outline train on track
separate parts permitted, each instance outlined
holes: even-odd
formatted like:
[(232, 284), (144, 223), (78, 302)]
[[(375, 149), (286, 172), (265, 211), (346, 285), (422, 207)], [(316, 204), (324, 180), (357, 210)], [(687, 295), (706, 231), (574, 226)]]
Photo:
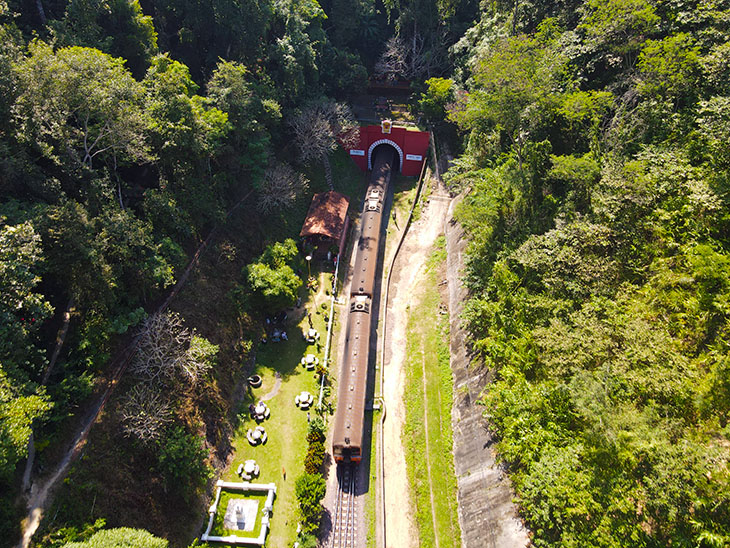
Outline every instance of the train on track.
[(385, 202), (393, 168), (396, 161), (395, 151), (388, 147), (381, 147), (377, 152), (365, 198), (362, 216), (362, 230), (357, 246), (350, 293), (344, 354), (339, 381), (337, 407), (333, 439), (333, 459), (339, 463), (359, 463), (363, 455), (364, 417), (373, 317), (378, 311), (372, 307), (384, 215)]

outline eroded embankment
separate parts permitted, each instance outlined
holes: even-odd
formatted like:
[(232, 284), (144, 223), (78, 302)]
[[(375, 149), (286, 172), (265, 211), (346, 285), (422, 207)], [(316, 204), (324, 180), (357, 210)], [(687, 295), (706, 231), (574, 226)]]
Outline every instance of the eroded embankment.
[(482, 391), (490, 379), (489, 371), (484, 367), (469, 364), (471, 360), (466, 345), (467, 335), (461, 324), (460, 315), (467, 297), (467, 292), (460, 280), (466, 242), (462, 228), (453, 218), (454, 208), (459, 198), (453, 200), (449, 209), (445, 230), (447, 245), (447, 274), (449, 293), (451, 366), (454, 384), (454, 402), (452, 413), (455, 470), (458, 486), (458, 512), (463, 548), (515, 548), (528, 546), (529, 540), (526, 531), (517, 515), (517, 510), (512, 501), (513, 494), (509, 479), (496, 462), (491, 440), (486, 421), (482, 416), (483, 408), (476, 403)]

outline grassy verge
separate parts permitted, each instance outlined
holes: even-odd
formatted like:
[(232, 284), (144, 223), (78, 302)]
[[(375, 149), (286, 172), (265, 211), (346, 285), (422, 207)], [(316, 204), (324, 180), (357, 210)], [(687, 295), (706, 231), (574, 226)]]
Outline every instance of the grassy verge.
[(381, 418), (382, 411), (373, 411), (373, 434), (371, 438), (369, 466), (369, 475), (370, 493), (366, 500), (365, 511), (365, 517), (367, 525), (366, 544), (366, 548), (375, 548), (377, 544), (376, 525), (376, 516), (378, 511), (377, 504), (378, 481), (377, 478), (378, 462), (377, 455), (377, 434)]
[(416, 517), (421, 547), (438, 546), (442, 548), (460, 546), (460, 533), (457, 516), (456, 483), (453, 467), (451, 417), (453, 385), (449, 363), (448, 328), (448, 316), (440, 314), (439, 273), (445, 259), (444, 240), (440, 238), (430, 259), (422, 294), (415, 298), (409, 314), (405, 396), (406, 410), (405, 432), (406, 458), (408, 473), (416, 508)]
[[(393, 201), (390, 212), (391, 217), (388, 219), (387, 234), (387, 246), (397, 242), (397, 239), (392, 238), (392, 234), (399, 234), (406, 220), (416, 192), (418, 179), (414, 177), (408, 177), (398, 174), (394, 179), (394, 188)], [(395, 222), (392, 215), (395, 210)]]

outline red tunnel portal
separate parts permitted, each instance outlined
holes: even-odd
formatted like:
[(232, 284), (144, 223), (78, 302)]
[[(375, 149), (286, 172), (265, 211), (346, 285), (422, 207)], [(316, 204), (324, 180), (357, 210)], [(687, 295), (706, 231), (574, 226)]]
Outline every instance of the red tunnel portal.
[(392, 146), (398, 154), (401, 174), (408, 176), (419, 176), (425, 159), (429, 144), (430, 133), (408, 129), (403, 127), (392, 127), (389, 133), (384, 132), (382, 126), (376, 125), (360, 127), (360, 142), (358, 146), (348, 150), (350, 156), (364, 172), (372, 168), (372, 156), (376, 147), (383, 144)]

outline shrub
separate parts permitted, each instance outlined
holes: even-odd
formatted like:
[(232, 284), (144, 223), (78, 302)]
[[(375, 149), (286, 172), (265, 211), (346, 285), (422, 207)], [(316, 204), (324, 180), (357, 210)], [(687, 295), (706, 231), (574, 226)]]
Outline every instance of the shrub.
[(165, 488), (173, 491), (186, 497), (190, 497), (195, 490), (204, 484), (210, 474), (210, 469), (205, 462), (208, 453), (202, 443), (202, 439), (193, 434), (189, 434), (180, 426), (175, 426), (168, 431), (166, 436), (159, 442), (158, 468), (162, 475)]
[(319, 441), (314, 441), (316, 442), (310, 443), (307, 454), (305, 458), (305, 472), (309, 474), (315, 474), (319, 472), (324, 460), (325, 450), (323, 442)]
[(317, 548), (318, 544), (318, 540), (316, 536), (312, 534), (307, 533), (307, 534), (300, 535), (299, 540), (299, 548)]
[[(325, 424), (323, 419), (319, 417), (316, 417), (309, 422), (308, 427), (307, 441), (311, 444), (314, 439), (324, 442), (325, 438)], [(311, 437), (315, 435), (317, 437)]]
[(305, 473), (296, 480), (295, 487), (295, 491), (301, 514), (304, 521), (303, 528), (304, 533), (313, 533), (318, 529), (323, 511), (323, 508), (320, 503), (325, 494), (326, 488), (326, 484), (324, 478), (319, 474), (315, 474)]
[(98, 531), (85, 542), (75, 542), (66, 544), (64, 548), (167, 548), (169, 544), (167, 540), (156, 537), (145, 530), (140, 529), (125, 528), (107, 529)]

